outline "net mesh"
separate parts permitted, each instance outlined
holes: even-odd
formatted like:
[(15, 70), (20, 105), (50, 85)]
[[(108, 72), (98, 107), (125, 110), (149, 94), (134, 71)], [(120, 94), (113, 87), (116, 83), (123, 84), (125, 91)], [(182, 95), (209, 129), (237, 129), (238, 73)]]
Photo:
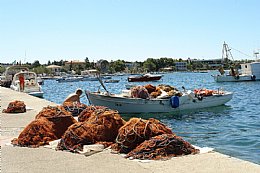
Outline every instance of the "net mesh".
[(74, 102), (65, 102), (64, 104), (63, 102), (63, 107), (64, 107), (66, 111), (71, 112), (73, 116), (78, 116), (86, 107), (87, 109), (87, 105), (83, 104), (84, 103)]
[(138, 146), (133, 150), (127, 154), (126, 158), (139, 159), (157, 160), (160, 159), (169, 159), (169, 158), (178, 156), (191, 154), (195, 154), (199, 152), (199, 150), (194, 148), (191, 144), (185, 141), (180, 137), (173, 134), (163, 134), (150, 138), (152, 139), (146, 140)]
[(131, 118), (126, 124), (119, 129), (117, 138), (116, 139), (116, 144), (112, 145), (112, 149), (121, 153), (127, 153), (134, 149), (134, 148), (144, 141), (154, 136), (156, 136), (162, 134), (173, 134), (173, 132), (168, 127), (163, 124), (158, 120), (151, 118), (147, 120), (146, 120), (139, 118)]
[(23, 101), (16, 100), (11, 102), (8, 104), (8, 105), (7, 109), (3, 109), (3, 113), (22, 113), (26, 112), (26, 106)]
[(123, 126), (125, 122), (118, 113), (117, 111), (104, 109), (101, 111), (102, 110), (94, 111), (88, 118), (88, 119), (83, 122), (79, 122), (74, 124), (70, 126), (61, 139), (61, 140), (58, 145), (57, 149), (62, 150), (69, 150), (75, 152), (80, 151), (82, 150), (84, 145), (85, 145), (103, 142), (103, 144), (107, 144), (105, 146), (111, 145), (115, 140), (118, 133), (118, 129)]
[(12, 140), (12, 144), (15, 145), (26, 147), (37, 147), (48, 144), (50, 143), (48, 142), (58, 139), (55, 134), (53, 130), (53, 128), (54, 124), (47, 119), (45, 118), (40, 118), (33, 121), (28, 125), (25, 128), (20, 134), (18, 137)]

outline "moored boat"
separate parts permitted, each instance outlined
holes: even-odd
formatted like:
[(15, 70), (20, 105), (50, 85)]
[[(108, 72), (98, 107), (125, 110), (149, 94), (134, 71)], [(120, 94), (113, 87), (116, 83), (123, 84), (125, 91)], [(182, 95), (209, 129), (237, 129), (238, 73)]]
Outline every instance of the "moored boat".
[[(41, 89), (41, 87), (37, 81), (37, 77), (36, 73), (28, 71), (21, 71), (17, 73), (16, 73), (13, 78), (10, 88), (16, 91), (23, 92), (33, 96), (39, 97), (43, 97), (43, 92)], [(22, 75), (22, 80), (21, 78)]]
[(104, 83), (117, 83), (121, 80), (111, 79), (107, 79), (109, 80), (105, 80)]
[(152, 81), (156, 81), (161, 79), (162, 75), (155, 75), (148, 73), (143, 75), (137, 76), (129, 76), (128, 78), (128, 82), (141, 82)]
[(55, 80), (59, 82), (59, 83), (68, 82), (77, 82), (82, 80), (84, 78), (82, 77), (71, 76), (67, 77), (62, 77), (58, 79)]
[(233, 93), (231, 92), (215, 90), (216, 91), (210, 90), (201, 90), (187, 91), (185, 90), (182, 94), (178, 96), (174, 95), (175, 96), (169, 96), (165, 95), (160, 97), (154, 98), (132, 98), (130, 90), (123, 90), (122, 94), (113, 94), (106, 92), (92, 92), (86, 91), (87, 98), (89, 99), (90, 104), (102, 106), (105, 106), (109, 108), (117, 110), (121, 113), (151, 113), (168, 112), (172, 112), (188, 110), (205, 108), (218, 106), (222, 105), (226, 103), (232, 99)]
[[(212, 75), (215, 81), (218, 82), (231, 82), (250, 81), (255, 81), (260, 80), (260, 62), (254, 62), (250, 63), (244, 63), (240, 65), (241, 67), (241, 69), (239, 73), (238, 66), (232, 65), (231, 65), (229, 73), (228, 72), (227, 74), (221, 66), (219, 70), (220, 74), (214, 75)], [(223, 63), (229, 60), (229, 57), (233, 57), (230, 51), (231, 50), (225, 42), (223, 45), (222, 55), (222, 59)]]

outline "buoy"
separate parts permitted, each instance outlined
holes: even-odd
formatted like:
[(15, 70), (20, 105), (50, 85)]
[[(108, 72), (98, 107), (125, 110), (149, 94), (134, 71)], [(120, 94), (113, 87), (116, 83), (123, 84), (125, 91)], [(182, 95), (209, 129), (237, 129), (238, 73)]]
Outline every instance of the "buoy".
[(172, 107), (172, 108), (176, 108), (179, 107), (179, 97), (177, 96), (172, 96), (170, 99), (170, 103)]

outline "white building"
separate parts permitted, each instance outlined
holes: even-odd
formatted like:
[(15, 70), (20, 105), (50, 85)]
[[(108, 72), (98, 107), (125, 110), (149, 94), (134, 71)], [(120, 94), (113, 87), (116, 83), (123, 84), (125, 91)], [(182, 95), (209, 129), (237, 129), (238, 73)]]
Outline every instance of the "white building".
[(177, 71), (187, 71), (187, 62), (175, 62), (175, 67)]

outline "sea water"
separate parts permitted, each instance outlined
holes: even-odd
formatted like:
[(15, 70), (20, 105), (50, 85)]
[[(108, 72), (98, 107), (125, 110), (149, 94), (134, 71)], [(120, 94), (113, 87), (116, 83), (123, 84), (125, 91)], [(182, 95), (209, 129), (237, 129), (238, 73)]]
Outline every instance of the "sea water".
[[(198, 110), (180, 112), (176, 113), (137, 114), (137, 115), (130, 114), (122, 115), (125, 119), (129, 119), (132, 116), (136, 116), (144, 118), (154, 117), (161, 121), (171, 128), (172, 128), (173, 132), (182, 137), (189, 142), (200, 147), (213, 147), (218, 152), (245, 160), (260, 164), (260, 91), (260, 81), (248, 82), (230, 82), (216, 83), (211, 75), (216, 74), (216, 70), (208, 73), (183, 73), (177, 72), (164, 74), (164, 75), (160, 81), (152, 82), (148, 82), (153, 85), (163, 84), (167, 84), (175, 86), (181, 91), (183, 86), (187, 89), (203, 88), (212, 89), (223, 89), (234, 93), (232, 100), (224, 105), (216, 107)], [(98, 81), (87, 81), (60, 83), (54, 80), (46, 80), (42, 87), (44, 92), (44, 98), (55, 103), (61, 104), (66, 97), (78, 88), (91, 91), (103, 90), (103, 89)], [(121, 89), (125, 89), (126, 84), (146, 85), (147, 82), (133, 83), (127, 83), (127, 76), (116, 76), (112, 79), (120, 79), (120, 83), (105, 83), (107, 90), (112, 93), (120, 93)], [(88, 101), (85, 95), (81, 97), (81, 102), (88, 104)]]

